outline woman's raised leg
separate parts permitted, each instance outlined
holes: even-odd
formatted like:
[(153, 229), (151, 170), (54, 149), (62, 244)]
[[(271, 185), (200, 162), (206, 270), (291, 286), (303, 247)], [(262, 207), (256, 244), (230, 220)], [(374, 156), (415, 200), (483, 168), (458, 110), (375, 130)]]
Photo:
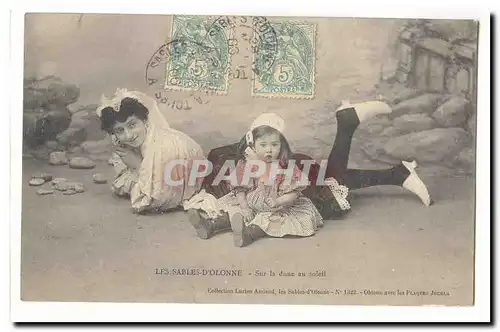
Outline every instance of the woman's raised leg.
[(342, 176), (347, 168), (352, 138), (359, 124), (369, 119), (381, 114), (388, 114), (392, 112), (391, 107), (386, 103), (379, 101), (372, 101), (357, 104), (343, 103), (336, 112), (337, 126), (337, 131), (333, 146), (328, 158), (328, 162), (326, 172), (327, 177), (331, 176), (336, 178)]
[(379, 114), (387, 114), (391, 112), (389, 105), (381, 102), (369, 102), (366, 103), (344, 106), (336, 112), (337, 122), (337, 131), (334, 143), (328, 159), (326, 173), (326, 177), (333, 177), (341, 184), (345, 185), (351, 190), (359, 189), (373, 186), (386, 185), (393, 185), (400, 186), (414, 193), (422, 200), (423, 204), (427, 206), (431, 204), (430, 196), (426, 187), (415, 171), (416, 161), (410, 162), (403, 161), (400, 165), (384, 170), (369, 170), (349, 169), (347, 168), (352, 139), (355, 131), (359, 124), (364, 121)]

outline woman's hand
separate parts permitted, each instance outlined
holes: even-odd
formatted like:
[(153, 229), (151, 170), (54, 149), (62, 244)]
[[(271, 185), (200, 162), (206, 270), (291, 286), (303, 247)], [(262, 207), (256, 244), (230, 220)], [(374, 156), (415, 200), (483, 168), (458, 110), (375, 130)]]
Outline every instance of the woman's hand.
[(140, 168), (142, 161), (142, 156), (138, 153), (129, 148), (118, 147), (117, 149), (116, 147), (116, 152), (120, 157), (123, 161), (130, 169), (137, 170)]

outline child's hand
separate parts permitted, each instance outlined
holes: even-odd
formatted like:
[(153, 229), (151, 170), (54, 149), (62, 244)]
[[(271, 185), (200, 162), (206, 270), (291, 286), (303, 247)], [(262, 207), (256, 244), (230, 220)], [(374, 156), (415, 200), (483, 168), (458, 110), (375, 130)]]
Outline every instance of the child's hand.
[(274, 208), (278, 207), (277, 201), (273, 198), (269, 196), (265, 198), (264, 201), (270, 208)]
[(248, 207), (243, 207), (242, 209), (242, 213), (246, 220), (249, 221), (253, 219), (253, 210)]
[(130, 169), (136, 170), (140, 168), (142, 161), (142, 157), (136, 152), (128, 148), (118, 147), (117, 147), (115, 152), (118, 154), (127, 167), (132, 168)]
[(275, 205), (274, 209), (281, 207), (285, 207), (288, 206), (293, 205), (295, 201), (298, 197), (298, 194), (294, 192), (286, 194), (285, 194), (275, 199)]

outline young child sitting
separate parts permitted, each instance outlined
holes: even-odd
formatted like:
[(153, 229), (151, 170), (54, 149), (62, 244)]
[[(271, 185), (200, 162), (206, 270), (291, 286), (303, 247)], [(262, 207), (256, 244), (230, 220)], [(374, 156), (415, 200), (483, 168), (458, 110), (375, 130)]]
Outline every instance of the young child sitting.
[[(234, 242), (236, 246), (243, 247), (264, 236), (281, 237), (288, 235), (297, 236), (312, 236), (317, 229), (323, 225), (323, 219), (309, 198), (305, 197), (301, 193), (308, 185), (307, 180), (302, 179), (302, 174), (296, 164), (290, 165), (291, 174), (283, 174), (288, 167), (289, 159), (292, 154), (288, 143), (283, 134), (284, 122), (278, 115), (266, 113), (255, 120), (246, 136), (246, 141), (241, 148), (245, 150), (247, 156), (246, 160), (239, 160), (236, 166), (237, 185), (233, 185), (230, 193), (219, 199), (219, 205), (228, 213), (232, 229), (234, 233)], [(261, 165), (265, 165), (265, 169), (259, 177), (252, 177), (245, 180), (245, 172), (255, 172), (256, 164), (251, 160), (259, 160)]]

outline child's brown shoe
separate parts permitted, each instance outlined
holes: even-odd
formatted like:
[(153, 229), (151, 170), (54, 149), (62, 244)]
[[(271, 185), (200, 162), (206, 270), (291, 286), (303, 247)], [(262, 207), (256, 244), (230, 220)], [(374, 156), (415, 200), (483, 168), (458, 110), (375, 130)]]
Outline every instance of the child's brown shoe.
[(195, 229), (198, 237), (201, 239), (209, 239), (214, 233), (214, 229), (212, 223), (206, 219), (200, 214), (199, 210), (193, 209), (189, 209), (188, 214), (189, 220), (191, 224)]

